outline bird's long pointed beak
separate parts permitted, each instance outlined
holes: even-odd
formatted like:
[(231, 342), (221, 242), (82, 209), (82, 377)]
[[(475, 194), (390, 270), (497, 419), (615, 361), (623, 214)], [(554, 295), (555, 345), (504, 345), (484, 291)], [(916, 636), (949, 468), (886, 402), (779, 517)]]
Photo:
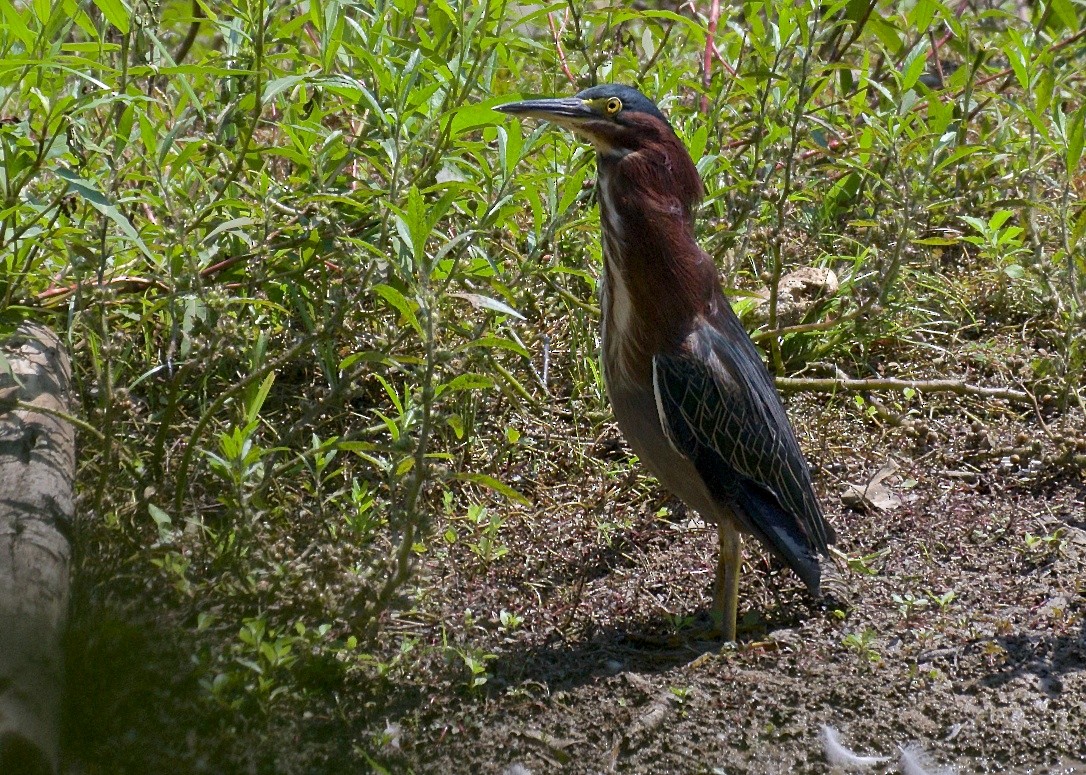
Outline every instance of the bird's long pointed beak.
[(564, 126), (574, 126), (597, 116), (583, 99), (575, 98), (548, 98), (546, 99), (533, 99), (496, 106), (494, 110), (515, 115), (545, 119)]

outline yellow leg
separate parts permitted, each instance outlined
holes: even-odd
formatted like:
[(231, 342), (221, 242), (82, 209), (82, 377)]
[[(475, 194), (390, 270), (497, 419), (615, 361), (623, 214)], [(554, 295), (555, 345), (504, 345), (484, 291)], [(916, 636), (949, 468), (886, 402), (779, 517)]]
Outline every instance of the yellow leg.
[(726, 641), (736, 641), (739, 578), (742, 556), (742, 537), (729, 520), (725, 519), (718, 524), (718, 536), (719, 540), (717, 572), (714, 587), (713, 605), (711, 615), (714, 629), (720, 632)]

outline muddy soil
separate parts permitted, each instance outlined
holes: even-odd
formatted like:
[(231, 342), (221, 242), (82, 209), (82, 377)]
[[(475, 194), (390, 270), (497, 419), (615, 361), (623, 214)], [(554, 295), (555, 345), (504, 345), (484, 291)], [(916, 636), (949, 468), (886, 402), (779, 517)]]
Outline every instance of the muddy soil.
[[(798, 579), (748, 542), (740, 591), (741, 633), (738, 645), (704, 639), (716, 557), (716, 534), (641, 472), (600, 405), (587, 412), (571, 399), (540, 412), (497, 412), (482, 438), (501, 438), (506, 423), (516, 423), (522, 438), (498, 460), (482, 461), (531, 501), (524, 507), (480, 488), (441, 504), (419, 562), (417, 581), (383, 623), (376, 661), (358, 661), (348, 615), (355, 574), (350, 541), (337, 540), (306, 560), (304, 584), (277, 584), (272, 564), (257, 598), (223, 595), (232, 608), (181, 593), (132, 561), (109, 529), (85, 534), (69, 653), (65, 739), (72, 772), (303, 775), (333, 773), (821, 773), (833, 771), (824, 740), (827, 727), (856, 756), (887, 757), (868, 772), (1086, 773), (1086, 423), (1080, 411), (947, 395), (881, 396), (886, 414), (907, 413), (907, 423), (894, 424), (859, 406), (851, 394), (836, 398), (800, 393), (786, 401), (839, 543), (822, 599), (811, 599)], [(232, 683), (255, 673), (236, 622), (260, 610), (275, 627), (339, 617), (326, 638), (343, 644), (336, 650), (293, 651), (299, 661), (271, 675), (266, 689)], [(300, 520), (289, 544), (305, 557), (323, 525)], [(1014, 383), (956, 365), (952, 372), (978, 384)], [(898, 766), (902, 748), (924, 761), (919, 769)], [(205, 631), (198, 624), (207, 611), (219, 615)]]
[[(412, 671), (383, 687), (367, 734), (378, 763), (392, 772), (504, 773), (820, 773), (830, 771), (822, 727), (836, 729), (841, 744), (858, 755), (890, 757), (869, 772), (898, 772), (902, 747), (924, 762), (925, 772), (1086, 772), (1086, 487), (1079, 465), (1055, 449), (1052, 429), (1033, 413), (1007, 411), (982, 427), (966, 424), (958, 399), (946, 398), (919, 428), (881, 426), (828, 408), (824, 399), (809, 395), (788, 404), (816, 472), (816, 486), (837, 531), (839, 555), (823, 600), (809, 599), (797, 579), (748, 543), (741, 593), (742, 636), (736, 646), (702, 639), (714, 567), (716, 535), (639, 473), (613, 428), (584, 443), (585, 458), (563, 472), (525, 462), (517, 485), (534, 499), (535, 509), (508, 514), (499, 536), (506, 553), (486, 561), (457, 544), (427, 560), (418, 606), (388, 624), (396, 643), (446, 658), (416, 659)], [(546, 460), (547, 433), (526, 441)], [(848, 492), (873, 481), (869, 501)]]

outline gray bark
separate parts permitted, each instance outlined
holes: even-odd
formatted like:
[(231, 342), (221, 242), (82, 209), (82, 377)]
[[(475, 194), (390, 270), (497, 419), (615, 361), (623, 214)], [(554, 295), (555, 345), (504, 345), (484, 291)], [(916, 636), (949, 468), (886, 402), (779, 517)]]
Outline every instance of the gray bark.
[[(76, 434), (71, 423), (39, 410), (70, 413), (71, 376), (69, 358), (57, 337), (46, 328), (33, 323), (21, 325), (15, 336), (4, 345), (2, 354), (12, 369), (10, 375), (0, 360), (0, 773), (55, 773), (59, 765), (59, 724), (63, 667), (61, 639), (68, 612), (70, 548), (67, 536), (74, 514), (73, 490)], [(16, 400), (31, 406), (16, 406)]]

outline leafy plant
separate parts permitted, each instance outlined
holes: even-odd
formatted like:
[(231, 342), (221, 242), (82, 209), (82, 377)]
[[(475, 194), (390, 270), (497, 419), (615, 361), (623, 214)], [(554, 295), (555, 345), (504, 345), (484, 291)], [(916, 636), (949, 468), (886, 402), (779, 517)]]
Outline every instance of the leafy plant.
[(899, 596), (897, 593), (891, 595), (891, 598), (898, 608), (899, 612), (904, 619), (908, 620), (919, 610), (925, 608), (929, 605), (929, 600), (923, 597), (918, 597), (909, 592)]
[(946, 612), (951, 604), (958, 598), (956, 594), (952, 589), (940, 595), (938, 595), (930, 590), (926, 592), (928, 597), (933, 603), (937, 604), (941, 612)]
[(877, 633), (870, 629), (866, 629), (861, 632), (848, 633), (841, 641), (844, 646), (857, 654), (868, 663), (875, 664), (882, 661), (882, 656), (874, 646), (877, 640)]
[(1065, 538), (1065, 531), (1060, 528), (1051, 533), (1042, 535), (1034, 535), (1027, 532), (1024, 537), (1024, 545), (1028, 554), (1036, 558), (1045, 558), (1062, 550)]

